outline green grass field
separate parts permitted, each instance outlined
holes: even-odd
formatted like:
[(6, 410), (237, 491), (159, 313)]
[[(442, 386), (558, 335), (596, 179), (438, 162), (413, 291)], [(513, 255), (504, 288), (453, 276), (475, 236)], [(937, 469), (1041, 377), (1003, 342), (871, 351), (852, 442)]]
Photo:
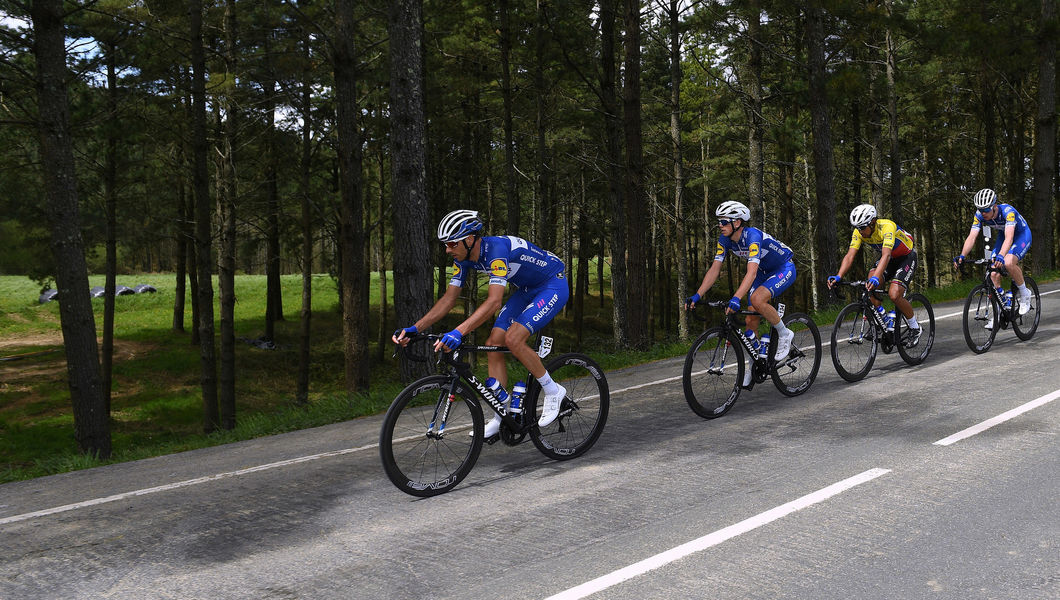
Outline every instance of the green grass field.
[[(298, 406), (293, 401), (296, 386), (301, 277), (296, 275), (282, 277), (285, 321), (276, 324), (275, 350), (264, 350), (237, 341), (237, 428), (203, 435), (198, 346), (190, 345), (191, 305), (187, 302), (183, 333), (172, 330), (175, 281), (172, 275), (136, 275), (117, 278), (120, 285), (151, 284), (158, 293), (116, 297), (114, 377), (111, 414), (114, 455), (108, 462), (121, 462), (336, 422), (383, 412), (402, 387), (388, 336), (397, 323), (379, 323), (378, 279), (373, 274), (371, 294), (371, 390), (351, 397), (344, 392), (342, 343), (335, 282), (327, 275), (314, 276), (310, 405)], [(100, 465), (104, 462), (80, 455), (75, 441), (57, 303), (38, 304), (39, 287), (26, 277), (0, 275), (0, 358), (27, 355), (21, 359), (0, 361), (0, 483)], [(611, 341), (612, 308), (609, 298), (601, 299), (595, 283), (585, 301), (584, 340), (578, 348), (570, 310), (558, 317), (547, 333), (555, 337), (554, 353), (579, 349), (593, 356), (606, 370), (684, 354), (689, 345), (661, 331), (653, 348), (642, 352), (616, 352)], [(243, 275), (236, 279), (236, 337), (252, 340), (264, 334), (265, 276)], [(977, 281), (967, 281), (927, 292), (933, 303), (964, 297)], [(833, 306), (814, 316), (820, 325), (830, 324), (839, 308)], [(102, 328), (103, 299), (93, 299), (98, 331)], [(462, 320), (462, 314), (455, 314), (434, 327), (440, 331)], [(509, 361), (512, 380), (525, 374), (516, 361)], [(388, 337), (382, 346), (376, 341), (381, 326)], [(103, 285), (103, 276), (92, 276), (89, 285)], [(1053, 273), (1038, 277), (1041, 282), (1057, 277)]]

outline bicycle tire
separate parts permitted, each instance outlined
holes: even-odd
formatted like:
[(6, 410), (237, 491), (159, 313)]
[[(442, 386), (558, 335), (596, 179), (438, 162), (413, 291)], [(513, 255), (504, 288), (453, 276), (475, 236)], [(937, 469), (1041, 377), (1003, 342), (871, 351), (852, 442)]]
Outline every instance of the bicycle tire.
[(878, 349), (880, 332), (875, 325), (873, 318), (869, 313), (872, 307), (856, 302), (846, 305), (838, 314), (831, 333), (830, 342), (830, 352), (833, 364), (838, 374), (847, 382), (855, 382), (864, 378), (873, 365)]
[[(822, 344), (819, 329), (810, 316), (803, 313), (793, 313), (784, 317), (785, 325), (795, 333), (788, 356), (781, 361), (771, 360), (770, 374), (776, 388), (785, 396), (792, 397), (802, 394), (813, 384), (820, 368)], [(768, 354), (771, 358), (775, 355), (777, 334), (774, 330), (771, 334), (770, 345)]]
[[(430, 497), (449, 491), (463, 480), (477, 461), (483, 442), (483, 414), (477, 396), (461, 382), (456, 382), (455, 399), (449, 403), (448, 394), (453, 381), (450, 375), (432, 375), (413, 382), (398, 395), (389, 408), (384, 419), (380, 435), (380, 452), (384, 470), (393, 484), (404, 493), (419, 497)], [(437, 410), (445, 403), (449, 404), (449, 415), (441, 434), (429, 435)], [(466, 434), (470, 426), (473, 435)]]
[(921, 334), (915, 345), (911, 345), (908, 332), (910, 329), (905, 317), (901, 312), (897, 311), (895, 326), (896, 345), (900, 356), (910, 365), (918, 365), (924, 362), (932, 349), (935, 331), (933, 307), (924, 294), (916, 293), (909, 296), (908, 300), (913, 308), (914, 315), (921, 328)]
[[(997, 332), (1001, 324), (1000, 306), (994, 298), (987, 286), (983, 284), (979, 284), (971, 290), (965, 301), (962, 317), (962, 322), (964, 337), (967, 345), (975, 354), (982, 354), (989, 350), (995, 340)], [(995, 320), (992, 329), (986, 329), (986, 324), (991, 317)]]
[(595, 444), (604, 429), (609, 412), (609, 389), (604, 370), (588, 356), (577, 353), (569, 353), (558, 356), (545, 366), (553, 380), (564, 387), (567, 393), (561, 405), (559, 416), (550, 424), (542, 428), (536, 424), (540, 416), (537, 406), (541, 393), (541, 386), (535, 381), (528, 392), (528, 397), (524, 409), (534, 420), (529, 432), (532, 441), (542, 454), (555, 460), (568, 460), (581, 456)]
[[(692, 410), (701, 417), (707, 419), (719, 418), (730, 410), (739, 396), (745, 370), (742, 343), (731, 334), (726, 337), (726, 329), (719, 327), (713, 327), (701, 334), (693, 343), (687, 354), (682, 374), (683, 388), (686, 401)], [(734, 364), (736, 369), (725, 369)], [(730, 354), (732, 358), (734, 362), (729, 362)]]
[[(1017, 311), (1014, 315), (1012, 320), (1013, 330), (1019, 339), (1025, 341), (1031, 339), (1036, 331), (1040, 321), (1040, 295), (1036, 282), (1032, 277), (1025, 275), (1025, 284), (1031, 291), (1032, 298), (1030, 311), (1025, 315), (1020, 316)], [(1014, 300), (1018, 301), (1020, 297), (1020, 293), (1015, 284), (1012, 284), (1012, 291)]]

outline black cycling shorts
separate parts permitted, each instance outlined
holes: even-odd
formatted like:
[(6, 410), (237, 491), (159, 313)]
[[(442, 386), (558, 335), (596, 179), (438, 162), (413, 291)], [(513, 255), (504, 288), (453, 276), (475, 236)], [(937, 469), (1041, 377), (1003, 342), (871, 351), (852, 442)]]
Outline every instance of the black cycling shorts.
[[(884, 275), (884, 281), (888, 282), (895, 281), (901, 284), (904, 288), (908, 289), (914, 275), (917, 264), (917, 254), (916, 250), (912, 250), (904, 256), (898, 257), (891, 257)], [(878, 265), (878, 259), (870, 269), (871, 273)]]

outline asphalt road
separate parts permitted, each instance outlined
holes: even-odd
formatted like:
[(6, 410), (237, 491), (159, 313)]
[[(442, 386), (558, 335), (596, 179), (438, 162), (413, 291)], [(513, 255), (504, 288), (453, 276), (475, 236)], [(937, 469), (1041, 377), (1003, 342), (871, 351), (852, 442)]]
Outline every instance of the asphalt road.
[[(957, 303), (936, 306), (937, 338), (927, 362), (911, 369), (896, 354), (880, 355), (865, 381), (849, 385), (836, 375), (826, 351), (817, 383), (803, 396), (786, 399), (767, 383), (742, 396), (728, 416), (701, 421), (684, 404), (678, 359), (608, 373), (613, 400), (607, 430), (586, 456), (562, 463), (547, 460), (528, 442), (516, 447), (487, 446), (470, 476), (449, 494), (420, 500), (396, 490), (382, 473), (377, 446), (380, 416), (252, 441), (0, 486), (0, 599), (47, 598), (300, 598), (550, 598), (937, 598), (1060, 599), (1060, 400), (1060, 292), (1060, 285), (1042, 285), (1043, 321), (1034, 339), (1020, 343), (1010, 330), (1001, 331), (992, 351), (977, 357), (964, 346)], [(1015, 409), (1023, 411), (955, 441), (951, 436)]]

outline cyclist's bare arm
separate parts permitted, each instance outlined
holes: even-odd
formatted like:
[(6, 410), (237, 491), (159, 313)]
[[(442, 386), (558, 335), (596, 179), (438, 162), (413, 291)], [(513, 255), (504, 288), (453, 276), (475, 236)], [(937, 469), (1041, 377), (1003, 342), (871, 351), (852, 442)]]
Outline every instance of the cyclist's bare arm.
[(714, 260), (705, 275), (700, 287), (695, 291), (702, 297), (711, 288), (718, 278), (721, 270), (722, 261)]
[(837, 275), (842, 278), (851, 267), (860, 248), (850, 247), (847, 253), (842, 260)]
[(1000, 248), (998, 254), (1002, 256), (1006, 255), (1011, 247), (1014, 239), (1015, 231), (1015, 224), (1011, 225), (1006, 225), (1005, 230), (1005, 234), (1003, 243)]
[(892, 249), (885, 246), (881, 248), (881, 255), (875, 271), (871, 274), (882, 281), (888, 264), (892, 254)]
[[(455, 305), (460, 295), (461, 287), (449, 285), (443, 296), (437, 300), (434, 306), (413, 325), (419, 330), (422, 330), (429, 327), (448, 314)], [(392, 341), (397, 344), (404, 346), (408, 344), (408, 339), (402, 331), (399, 336), (392, 336)]]
[(733, 296), (741, 299), (746, 297), (753, 283), (759, 268), (759, 264), (749, 262), (747, 266), (747, 270), (745, 275)]
[(975, 241), (980, 231), (979, 229), (972, 228), (969, 233), (962, 247), (960, 254), (966, 256), (971, 250), (974, 246)]

